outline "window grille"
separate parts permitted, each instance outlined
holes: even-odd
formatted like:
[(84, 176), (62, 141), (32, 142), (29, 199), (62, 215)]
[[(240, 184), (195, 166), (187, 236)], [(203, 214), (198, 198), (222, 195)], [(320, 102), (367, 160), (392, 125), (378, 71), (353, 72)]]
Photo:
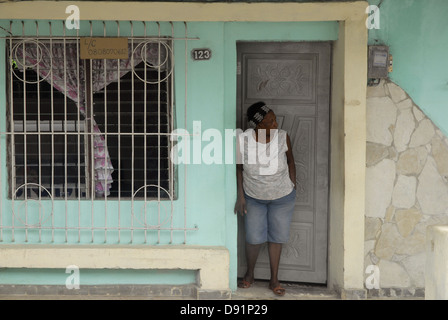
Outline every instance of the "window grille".
[[(171, 136), (174, 126), (174, 41), (185, 41), (185, 71), (188, 59), (187, 48), (188, 34), (185, 22), (185, 38), (175, 38), (173, 22), (170, 35), (162, 35), (158, 24), (158, 36), (137, 36), (133, 34), (134, 22), (130, 22), (131, 34), (128, 38), (129, 60), (80, 60), (80, 35), (52, 37), (50, 21), (50, 35), (30, 37), (10, 35), (7, 39), (7, 58), (8, 98), (6, 112), (6, 135), (7, 165), (1, 164), (7, 170), (9, 186), (8, 197), (12, 206), (11, 215), (5, 213), (0, 203), (0, 241), (4, 241), (5, 234), (10, 241), (58, 242), (62, 231), (63, 242), (137, 242), (148, 243), (150, 235), (158, 244), (169, 235), (169, 243), (173, 243), (174, 231), (181, 231), (185, 244), (187, 232), (198, 228), (187, 226), (185, 209), (182, 223), (174, 221), (175, 168), (170, 158)], [(95, 36), (90, 22), (90, 36)], [(121, 210), (121, 203), (130, 210)], [(121, 24), (117, 21), (118, 35)], [(185, 94), (185, 115), (187, 102)], [(103, 21), (105, 37), (106, 28)]]
[[(71, 101), (65, 101), (64, 94), (56, 90), (52, 90), (51, 85), (45, 82), (38, 83), (39, 79), (36, 72), (30, 69), (21, 71), (16, 68), (12, 82), (13, 88), (11, 106), (8, 110), (12, 135), (8, 137), (9, 152), (10, 194), (15, 199), (47, 197), (51, 195), (56, 199), (65, 198), (66, 192), (68, 198), (80, 196), (83, 200), (87, 197), (86, 186), (86, 171), (85, 138), (83, 134), (85, 130), (85, 117), (78, 114), (75, 103)], [(51, 190), (50, 194), (43, 190)], [(38, 187), (42, 185), (45, 189)]]

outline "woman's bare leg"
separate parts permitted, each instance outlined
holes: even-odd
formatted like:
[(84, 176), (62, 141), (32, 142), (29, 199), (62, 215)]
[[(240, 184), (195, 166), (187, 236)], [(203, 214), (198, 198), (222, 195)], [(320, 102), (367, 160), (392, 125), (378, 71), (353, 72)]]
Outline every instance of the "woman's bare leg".
[(254, 271), (256, 263), (262, 244), (253, 245), (248, 243), (246, 243), (246, 256), (247, 268), (246, 273), (243, 279), (249, 283), (253, 283), (254, 281)]
[[(282, 244), (280, 243), (274, 243), (270, 242), (268, 246), (270, 263), (271, 275), (271, 277), (269, 287), (272, 290), (280, 286), (280, 283), (278, 279), (278, 273), (282, 248)], [(276, 294), (283, 295), (284, 293), (284, 289), (281, 289), (277, 290)]]

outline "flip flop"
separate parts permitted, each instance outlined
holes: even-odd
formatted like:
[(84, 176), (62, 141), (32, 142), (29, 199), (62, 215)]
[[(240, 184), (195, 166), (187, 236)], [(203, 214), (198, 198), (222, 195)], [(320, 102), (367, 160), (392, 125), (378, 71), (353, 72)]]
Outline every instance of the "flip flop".
[(274, 292), (275, 295), (280, 296), (284, 296), (286, 291), (283, 287), (280, 286), (282, 285), (279, 285), (274, 288), (270, 288), (272, 287), (269, 288)]
[(251, 287), (251, 285), (255, 282), (249, 282), (243, 279), (242, 281), (238, 283), (238, 288), (240, 288), (247, 289)]

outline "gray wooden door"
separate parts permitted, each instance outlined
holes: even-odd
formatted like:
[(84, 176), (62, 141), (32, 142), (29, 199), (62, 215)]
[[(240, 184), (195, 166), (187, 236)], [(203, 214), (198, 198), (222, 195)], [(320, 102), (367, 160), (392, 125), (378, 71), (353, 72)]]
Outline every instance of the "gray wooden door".
[[(297, 179), (297, 192), (295, 210), (290, 228), (290, 238), (288, 244), (284, 245), (281, 258), (279, 276), (281, 281), (316, 283), (327, 283), (327, 235), (329, 176), (329, 144), (331, 52), (331, 44), (326, 42), (296, 43), (279, 43), (237, 43), (238, 60), (237, 73), (237, 127), (245, 130), (247, 125), (246, 110), (253, 102), (264, 101), (276, 112), (279, 128), (286, 130), (290, 136), (296, 165)], [(239, 216), (238, 241), (238, 276), (242, 278), (246, 269), (243, 219)], [(263, 245), (254, 275), (258, 279), (270, 279), (270, 271), (267, 246)]]

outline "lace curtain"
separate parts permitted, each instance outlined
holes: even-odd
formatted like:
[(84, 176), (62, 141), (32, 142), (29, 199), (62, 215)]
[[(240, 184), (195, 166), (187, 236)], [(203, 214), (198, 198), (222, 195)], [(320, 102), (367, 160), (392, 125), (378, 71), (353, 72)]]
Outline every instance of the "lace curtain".
[[(80, 114), (88, 120), (89, 116), (86, 112), (86, 98), (85, 69), (83, 61), (79, 59), (79, 46), (74, 42), (59, 42), (45, 43), (34, 40), (25, 40), (15, 44), (13, 48), (13, 59), (20, 70), (31, 68), (38, 74), (41, 79), (46, 81), (77, 104)], [(163, 71), (167, 65), (167, 51), (165, 46), (153, 41), (149, 41), (146, 43), (134, 44), (134, 48), (129, 45), (129, 60), (92, 60), (91, 76), (93, 93), (100, 91), (132, 70), (138, 64), (143, 61), (148, 66)], [(91, 118), (93, 125), (95, 187), (96, 196), (100, 197), (110, 194), (110, 189), (113, 182), (112, 174), (114, 170), (110, 159), (108, 149), (104, 137), (95, 120)]]

